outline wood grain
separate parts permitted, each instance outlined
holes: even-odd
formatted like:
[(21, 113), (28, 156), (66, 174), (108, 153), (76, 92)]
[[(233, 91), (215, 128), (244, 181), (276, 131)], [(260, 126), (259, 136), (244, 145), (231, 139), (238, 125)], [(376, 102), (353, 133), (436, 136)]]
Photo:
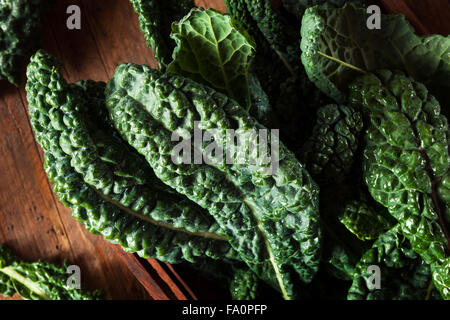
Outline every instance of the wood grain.
[[(18, 89), (4, 81), (0, 81), (0, 162), (0, 243), (6, 243), (18, 254), (28, 260), (45, 259), (59, 264), (65, 259), (81, 267), (82, 281), (90, 287), (103, 289), (108, 299), (195, 299), (197, 293), (190, 290), (183, 274), (179, 275), (173, 267), (150, 259), (146, 262), (122, 251), (102, 238), (88, 233), (83, 226), (72, 218), (69, 211), (58, 201), (42, 168), (42, 151), (36, 143), (29, 122), (24, 84)], [(45, 17), (44, 48), (64, 62), (63, 74), (69, 82), (86, 79), (107, 81), (112, 75), (116, 66), (123, 62), (145, 63), (154, 68), (158, 65), (152, 56), (152, 51), (145, 44), (142, 32), (138, 28), (137, 17), (128, 0), (58, 0)], [(446, 0), (419, 1), (415, 0), (378, 0), (385, 12), (394, 13), (403, 12), (421, 34), (432, 33), (450, 34), (450, 23), (448, 17), (450, 10), (450, 2)], [(68, 30), (66, 26), (66, 7), (73, 4), (79, 5), (82, 10), (82, 30)], [(226, 8), (222, 0), (197, 0), (196, 4), (205, 8), (212, 7), (224, 12)]]

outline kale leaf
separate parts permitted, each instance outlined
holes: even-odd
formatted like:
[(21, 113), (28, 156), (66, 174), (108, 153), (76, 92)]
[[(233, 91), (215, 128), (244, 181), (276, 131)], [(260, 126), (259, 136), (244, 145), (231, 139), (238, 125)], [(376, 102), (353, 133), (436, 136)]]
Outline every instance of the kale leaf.
[(41, 25), (41, 14), (46, 4), (47, 0), (3, 0), (0, 6), (0, 79), (6, 79), (11, 83), (17, 86), (20, 84), (21, 76), (21, 66), (25, 59), (29, 57), (39, 44)]
[[(346, 297), (350, 300), (419, 300), (440, 299), (440, 296), (432, 286), (430, 266), (422, 261), (419, 255), (415, 253), (407, 239), (405, 239), (398, 227), (394, 228), (381, 235), (369, 250), (365, 252), (355, 269), (353, 276), (353, 281)], [(374, 274), (371, 268), (375, 266), (379, 268), (380, 283), (378, 288), (373, 278)]]
[(432, 265), (434, 277), (440, 277), (440, 281), (434, 282), (444, 297), (449, 298), (449, 277), (448, 262), (450, 258), (450, 242), (448, 216), (449, 182), (449, 132), (447, 119), (440, 112), (440, 106), (438, 102), (421, 83), (417, 82), (401, 73), (386, 71), (380, 71), (375, 74), (367, 74), (354, 82), (350, 87), (350, 101), (353, 106), (360, 109), (366, 116), (368, 120), (363, 168), (365, 181), (373, 198), (388, 209), (390, 213), (399, 222), (401, 231), (410, 242), (412, 247), (426, 263)]
[(5, 245), (0, 245), (0, 294), (7, 296), (11, 296), (16, 293), (25, 299), (30, 300), (87, 300), (100, 299), (103, 294), (99, 291), (88, 291), (84, 289), (78, 289), (69, 285), (68, 280), (70, 274), (67, 273), (69, 263), (65, 262), (63, 266), (57, 266), (48, 262), (42, 261), (33, 262), (33, 263), (23, 261), (12, 253)]
[(366, 193), (361, 192), (360, 196), (348, 202), (344, 208), (343, 212), (339, 217), (340, 222), (351, 232), (357, 236), (360, 239), (364, 241), (369, 240), (375, 240), (382, 234), (392, 228), (395, 224), (391, 216), (386, 213), (386, 209), (375, 202), (366, 195)]
[(188, 15), (178, 22), (173, 24), (171, 36), (177, 44), (173, 53), (173, 62), (168, 66), (168, 71), (179, 74), (210, 86), (232, 98), (248, 109), (252, 106), (249, 85), (249, 69), (255, 50), (253, 41), (245, 31), (239, 30), (230, 17), (214, 10), (193, 9)]
[(66, 83), (58, 69), (59, 64), (53, 57), (42, 51), (38, 51), (32, 58), (27, 71), (28, 80), (26, 88), (32, 127), (35, 132), (37, 142), (42, 146), (45, 156), (44, 168), (61, 202), (72, 209), (72, 215), (85, 225), (90, 232), (103, 235), (107, 239), (120, 245), (130, 252), (136, 252), (143, 257), (151, 257), (174, 263), (184, 261), (192, 262), (207, 257), (215, 259), (236, 258), (236, 254), (230, 247), (218, 225), (207, 212), (184, 197), (172, 192), (154, 176), (152, 170), (143, 159), (121, 140), (117, 133), (112, 133), (113, 128), (105, 121), (106, 109), (103, 94), (105, 83), (84, 82), (79, 85), (70, 85)]
[(414, 34), (414, 30), (403, 15), (381, 15), (381, 29), (369, 30), (366, 25), (368, 16), (365, 9), (357, 9), (352, 4), (340, 9), (314, 7), (308, 9), (303, 18), (301, 31), (302, 35), (301, 47), (302, 51), (302, 60), (309, 78), (325, 93), (337, 101), (344, 102), (346, 98), (348, 86), (361, 71), (375, 71), (381, 69), (396, 69), (405, 71), (409, 76), (425, 84), (441, 103), (443, 107), (443, 113), (448, 115), (447, 109), (450, 104), (449, 86), (450, 72), (450, 36), (446, 37), (435, 35), (421, 37)]
[[(320, 231), (318, 221), (318, 188), (302, 165), (297, 161), (292, 153), (279, 143), (277, 171), (270, 170), (271, 164), (263, 162), (259, 156), (255, 164), (226, 163), (225, 157), (210, 157), (208, 150), (209, 143), (194, 144), (194, 150), (205, 157), (205, 162), (198, 164), (173, 159), (173, 151), (178, 144), (173, 138), (175, 133), (192, 147), (189, 139), (193, 136), (196, 121), (200, 121), (199, 130), (216, 129), (216, 133), (210, 132), (218, 147), (227, 152), (234, 147), (226, 145), (227, 130), (232, 129), (242, 135), (249, 129), (264, 129), (242, 107), (226, 96), (210, 88), (178, 75), (161, 73), (144, 66), (129, 63), (118, 67), (106, 90), (106, 102), (112, 121), (125, 140), (146, 158), (157, 176), (164, 182), (208, 210), (226, 234), (232, 246), (255, 273), (280, 291), (285, 299), (294, 298), (294, 276), (309, 283), (317, 270), (320, 254)], [(273, 141), (269, 136), (267, 141)]]
[(339, 105), (333, 104), (322, 107), (317, 110), (317, 122), (314, 128), (311, 136), (302, 149), (299, 155), (300, 159), (306, 164), (308, 170), (317, 182), (322, 182), (334, 183), (343, 180), (349, 173), (353, 165), (355, 156), (359, 145), (359, 137), (363, 127), (362, 117), (360, 112), (344, 105)]
[(130, 0), (138, 16), (139, 25), (144, 34), (147, 45), (152, 48), (155, 58), (158, 62), (159, 67), (162, 71), (171, 61), (172, 53), (175, 45), (169, 37), (172, 23), (181, 19), (194, 7), (194, 0), (189, 0)]
[(251, 270), (247, 268), (240, 268), (235, 270), (233, 277), (230, 284), (230, 289), (231, 295), (233, 300), (255, 300), (257, 296), (258, 292), (258, 286), (259, 280), (255, 273)]
[[(283, 47), (288, 43), (283, 28), (291, 28), (272, 7), (269, 1), (225, 0), (227, 11), (233, 18), (235, 22), (240, 24), (242, 29), (246, 30), (254, 40), (256, 45), (256, 54), (253, 62), (251, 71), (255, 73), (261, 83), (263, 89), (267, 94), (273, 106), (280, 95), (279, 90), (280, 84), (288, 78), (293, 76), (296, 68), (301, 68), (300, 53), (296, 54), (291, 54), (296, 62), (294, 66), (289, 63), (286, 54), (287, 49)], [(270, 33), (272, 29), (283, 38), (280, 41), (276, 40), (278, 35)], [(265, 16), (265, 12), (269, 14), (269, 17), (260, 22), (258, 19)], [(288, 47), (293, 49), (298, 46), (294, 45)], [(295, 36), (299, 40), (299, 34)], [(289, 31), (290, 35), (294, 32)]]

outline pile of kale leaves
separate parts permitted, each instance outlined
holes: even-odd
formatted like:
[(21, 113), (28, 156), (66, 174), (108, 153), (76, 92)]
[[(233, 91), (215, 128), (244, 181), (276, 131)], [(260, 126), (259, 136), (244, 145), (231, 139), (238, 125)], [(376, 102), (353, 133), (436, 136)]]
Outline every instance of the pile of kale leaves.
[[(261, 297), (292, 299), (450, 299), (450, 176), (448, 115), (450, 67), (450, 38), (438, 35), (418, 36), (402, 15), (381, 15), (381, 29), (368, 29), (366, 1), (314, 0), (225, 0), (228, 14), (195, 8), (192, 0), (175, 1), (131, 0), (147, 42), (158, 61), (158, 70), (130, 63), (120, 65), (108, 84), (89, 81), (67, 84), (59, 70), (59, 61), (40, 50), (32, 58), (27, 70), (27, 97), (33, 129), (45, 155), (45, 169), (58, 197), (89, 230), (121, 245), (127, 251), (173, 263), (191, 263), (192, 267), (215, 276), (229, 288), (233, 299), (253, 299)], [(193, 133), (195, 120), (200, 122), (203, 129), (279, 129), (279, 167), (276, 173), (267, 173), (265, 163), (229, 165), (219, 161), (197, 164), (174, 163), (171, 153), (175, 144), (173, 134), (186, 139)], [(200, 143), (194, 152), (207, 154), (207, 144)], [(219, 147), (227, 148), (219, 136), (213, 136)]]

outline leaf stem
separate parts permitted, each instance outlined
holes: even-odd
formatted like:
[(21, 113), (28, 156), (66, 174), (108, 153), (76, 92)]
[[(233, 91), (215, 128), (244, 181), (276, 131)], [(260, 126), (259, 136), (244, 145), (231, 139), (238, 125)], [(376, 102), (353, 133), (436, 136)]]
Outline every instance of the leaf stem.
[(341, 60), (328, 55), (320, 51), (317, 51), (317, 53), (328, 59), (338, 63), (344, 66), (359, 72), (361, 73), (365, 73), (368, 72), (360, 68), (347, 63)]
[(41, 289), (37, 283), (25, 277), (12, 268), (10, 267), (7, 267), (0, 269), (0, 271), (16, 281), (22, 284), (30, 290), (45, 300), (50, 300), (50, 297)]
[(166, 228), (170, 230), (176, 231), (183, 232), (190, 235), (195, 236), (213, 239), (223, 241), (227, 241), (226, 236), (210, 232), (198, 232), (188, 231), (187, 229), (174, 227), (172, 224), (162, 221), (158, 221), (134, 211), (108, 196), (103, 193), (99, 190), (95, 188), (93, 188), (96, 193), (105, 200), (111, 203), (119, 208), (124, 211), (138, 218), (153, 224), (160, 227)]

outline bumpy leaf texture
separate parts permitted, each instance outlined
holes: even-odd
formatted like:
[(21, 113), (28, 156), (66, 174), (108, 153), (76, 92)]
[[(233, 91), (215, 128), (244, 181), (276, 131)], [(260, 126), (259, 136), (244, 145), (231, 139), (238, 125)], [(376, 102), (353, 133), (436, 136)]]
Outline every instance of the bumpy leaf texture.
[[(242, 29), (246, 30), (254, 40), (256, 44), (256, 53), (254, 62), (251, 70), (257, 75), (264, 91), (268, 94), (271, 104), (274, 104), (280, 94), (279, 89), (280, 84), (293, 74), (295, 67), (290, 64), (286, 58), (286, 50), (282, 49), (287, 45), (292, 45), (292, 41), (287, 40), (286, 32), (282, 31), (283, 27), (290, 28), (289, 25), (284, 24), (281, 17), (272, 7), (269, 1), (225, 0), (227, 11), (233, 18), (236, 22), (240, 24)], [(301, 62), (298, 58), (300, 53), (296, 56), (294, 55), (296, 62), (296, 67), (301, 67)], [(282, 35), (282, 40), (276, 41), (278, 33)], [(267, 15), (264, 22), (257, 20)], [(272, 28), (277, 34), (271, 34)], [(289, 34), (293, 33), (290, 30)], [(296, 35), (297, 39), (300, 36)]]
[[(286, 299), (294, 297), (293, 283), (297, 277), (306, 282), (310, 281), (317, 270), (319, 257), (318, 188), (302, 165), (297, 161), (292, 153), (279, 142), (279, 151), (274, 153), (279, 157), (278, 170), (271, 170), (272, 165), (263, 161), (261, 156), (267, 156), (274, 145), (272, 136), (268, 135), (268, 149), (260, 154), (250, 153), (248, 158), (254, 161), (226, 161), (227, 156), (211, 157), (210, 142), (191, 143), (197, 120), (199, 130), (209, 130), (217, 147), (223, 151), (222, 155), (232, 152), (233, 144), (226, 145), (230, 128), (242, 137), (251, 129), (264, 129), (246, 111), (233, 100), (210, 88), (178, 75), (160, 73), (145, 66), (124, 63), (118, 67), (106, 90), (107, 106), (116, 128), (129, 143), (145, 156), (159, 178), (164, 182), (208, 210), (217, 221), (233, 247), (255, 273), (280, 291)], [(176, 148), (187, 143), (187, 149), (203, 156), (201, 163), (181, 160), (181, 155), (175, 152)], [(255, 139), (256, 149), (260, 145)]]
[[(430, 266), (425, 263), (420, 257), (411, 247), (409, 241), (405, 239), (398, 227), (394, 228), (381, 235), (373, 245), (363, 256), (357, 265), (353, 277), (353, 281), (347, 296), (348, 300), (418, 300), (441, 299), (438, 292), (432, 286)], [(378, 267), (380, 272), (379, 275), (380, 280), (379, 287), (374, 279), (374, 266)]]
[(302, 40), (301, 44), (302, 54), (302, 61), (310, 79), (325, 93), (337, 101), (343, 102), (347, 94), (348, 86), (359, 73), (354, 67), (367, 71), (373, 71), (381, 69), (396, 69), (405, 71), (410, 76), (426, 85), (431, 92), (441, 102), (444, 114), (449, 114), (450, 94), (450, 36), (446, 37), (435, 35), (421, 37), (414, 34), (414, 30), (403, 15), (381, 15), (381, 29), (368, 30), (367, 25), (367, 14), (365, 9), (357, 9), (352, 4), (340, 9), (313, 7), (307, 10), (302, 20)]
[(273, 128), (277, 127), (274, 120), (274, 114), (273, 109), (271, 105), (270, 100), (267, 94), (262, 87), (261, 83), (258, 78), (253, 72), (249, 76), (249, 87), (251, 102), (251, 106), (249, 112), (255, 119), (263, 125), (268, 128)]
[(322, 181), (331, 183), (335, 183), (343, 180), (348, 175), (353, 164), (356, 152), (358, 148), (359, 139), (363, 126), (362, 116), (360, 112), (344, 105), (339, 105), (333, 104), (322, 107), (317, 110), (317, 122), (314, 128), (311, 136), (302, 149), (299, 156), (302, 161), (306, 164), (308, 170), (316, 181)]
[(251, 0), (245, 0), (248, 12), (260, 31), (271, 46), (283, 60), (285, 64), (289, 66), (290, 71), (295, 73), (301, 65), (300, 58), (300, 53), (298, 45), (299, 41), (299, 32), (289, 24), (278, 11), (274, 9), (273, 4), (271, 0), (263, 0), (259, 1)]
[(32, 262), (34, 263), (26, 262), (16, 256), (4, 245), (0, 245), (0, 294), (7, 296), (11, 296), (16, 293), (25, 299), (30, 300), (87, 300), (100, 299), (102, 295), (100, 291), (94, 291), (90, 292), (84, 289), (77, 289), (68, 285), (67, 281), (69, 274), (67, 273), (68, 263), (61, 266), (57, 266), (48, 262), (42, 261)]
[(41, 25), (40, 15), (48, 0), (5, 0), (1, 2), (0, 9), (0, 79), (7, 79), (11, 84), (19, 85), (21, 78), (21, 67), (24, 60), (29, 57), (39, 44)]
[(230, 284), (230, 289), (231, 295), (233, 300), (255, 300), (257, 296), (258, 288), (258, 283), (259, 279), (253, 271), (247, 268), (241, 268), (235, 270), (233, 277)]
[(392, 216), (396, 218), (400, 224), (402, 233), (409, 239), (414, 250), (419, 253), (425, 262), (432, 265), (436, 275), (440, 273), (441, 281), (434, 282), (445, 298), (449, 298), (450, 291), (448, 290), (450, 282), (448, 264), (450, 257), (449, 216), (448, 212), (450, 188), (449, 155), (449, 132), (447, 119), (440, 114), (440, 106), (438, 102), (423, 85), (402, 74), (389, 71), (381, 71), (376, 74), (366, 74), (349, 87), (351, 104), (362, 111), (369, 120), (366, 136), (366, 147), (364, 151), (364, 175), (367, 186), (374, 199), (386, 207)]
[(187, 77), (210, 86), (234, 99), (247, 108), (251, 107), (251, 99), (249, 85), (249, 68), (255, 49), (253, 41), (247, 33), (238, 29), (230, 17), (214, 10), (193, 9), (188, 15), (178, 22), (173, 24), (171, 37), (177, 44), (173, 53), (173, 61), (169, 66), (167, 70)]
[[(310, 82), (301, 63), (300, 54), (300, 26), (296, 26), (296, 22), (292, 21), (292, 17), (273, 5), (271, 1), (226, 0), (227, 9), (231, 16), (242, 25), (254, 39), (256, 44), (256, 53), (251, 70), (258, 78), (262, 88), (266, 93), (271, 108), (270, 116), (261, 117), (254, 109), (249, 111), (268, 128), (280, 128), (281, 138), (291, 150), (296, 150), (301, 147), (311, 133), (315, 120), (315, 112), (318, 107), (326, 103), (332, 103), (332, 101), (318, 90), (314, 84)], [(299, 119), (303, 120), (299, 126)]]
[(193, 0), (130, 0), (138, 16), (139, 25), (144, 34), (147, 45), (152, 48), (155, 58), (158, 62), (159, 67), (162, 71), (172, 60), (172, 54), (175, 44), (170, 40), (169, 36), (171, 32), (171, 24), (183, 18), (195, 5)]
[(386, 215), (386, 209), (367, 197), (366, 194), (361, 192), (359, 197), (348, 202), (344, 208), (343, 213), (339, 216), (339, 220), (346, 228), (360, 239), (364, 241), (371, 240), (375, 240), (382, 234), (392, 228), (395, 224), (391, 217)]
[(32, 57), (27, 73), (28, 79), (26, 87), (32, 126), (35, 132), (37, 141), (43, 148), (45, 155), (45, 169), (49, 178), (53, 183), (55, 192), (63, 203), (72, 209), (72, 215), (84, 224), (90, 232), (103, 235), (106, 239), (119, 244), (127, 251), (135, 252), (144, 257), (151, 257), (174, 263), (184, 261), (192, 262), (199, 258), (209, 257), (214, 259), (231, 258), (237, 257), (214, 219), (207, 212), (184, 197), (176, 194), (158, 180), (144, 159), (124, 143), (108, 122), (104, 99), (104, 83), (84, 82), (78, 85), (68, 85), (57, 68), (59, 64), (55, 59), (46, 53), (39, 51)]

